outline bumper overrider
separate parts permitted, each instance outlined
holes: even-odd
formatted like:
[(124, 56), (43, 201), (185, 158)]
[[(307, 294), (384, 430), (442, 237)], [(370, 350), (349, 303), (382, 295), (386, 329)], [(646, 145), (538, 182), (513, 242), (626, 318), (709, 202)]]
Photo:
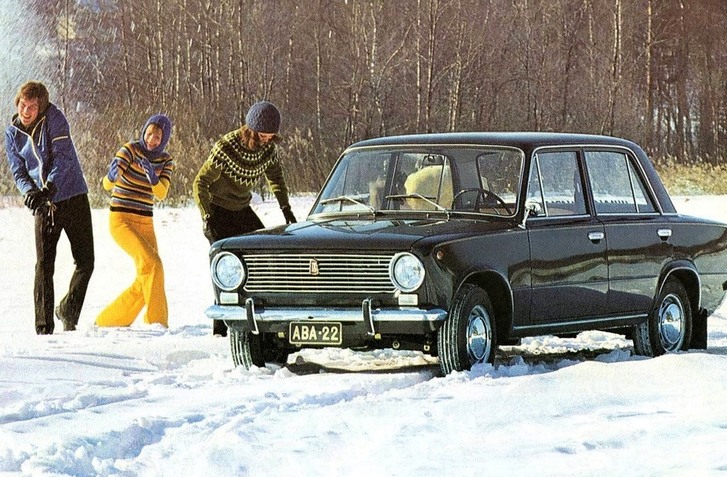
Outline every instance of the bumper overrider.
[(254, 300), (249, 297), (245, 302), (244, 307), (236, 305), (212, 305), (204, 312), (209, 319), (222, 320), (239, 331), (256, 334), (263, 333), (286, 333), (290, 322), (340, 322), (347, 336), (372, 337), (383, 335), (426, 335), (436, 331), (447, 316), (447, 311), (440, 309), (423, 310), (418, 308), (407, 308), (377, 309), (373, 308), (371, 299), (364, 299), (360, 308), (286, 307), (256, 307)]

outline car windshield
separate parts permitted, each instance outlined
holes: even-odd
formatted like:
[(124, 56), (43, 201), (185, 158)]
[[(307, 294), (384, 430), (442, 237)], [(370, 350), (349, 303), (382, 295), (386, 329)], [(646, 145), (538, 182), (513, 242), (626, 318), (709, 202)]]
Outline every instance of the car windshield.
[(379, 212), (394, 211), (429, 211), (449, 214), (457, 212), (507, 216), (515, 215), (521, 179), (524, 154), (520, 149), (500, 147), (453, 146), (420, 146), (395, 148), (372, 148), (349, 151), (340, 159), (321, 192), (312, 210), (312, 214), (346, 213), (369, 214), (375, 215)]

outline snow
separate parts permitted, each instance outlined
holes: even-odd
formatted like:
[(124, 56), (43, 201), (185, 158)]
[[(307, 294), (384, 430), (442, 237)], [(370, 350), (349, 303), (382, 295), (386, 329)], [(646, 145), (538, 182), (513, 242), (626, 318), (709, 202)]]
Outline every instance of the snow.
[[(93, 210), (97, 262), (78, 330), (45, 336), (34, 334), (32, 290), (34, 255), (31, 215), (23, 207), (0, 207), (0, 475), (143, 476), (195, 475), (216, 476), (427, 476), (432, 475), (727, 476), (727, 308), (723, 306), (709, 318), (709, 348), (649, 359), (632, 355), (632, 342), (608, 333), (586, 332), (571, 340), (545, 336), (525, 340), (520, 347), (502, 347), (495, 364), (441, 377), (434, 358), (419, 353), (387, 350), (365, 353), (348, 350), (302, 351), (290, 357), (289, 366), (247, 370), (233, 368), (226, 339), (211, 336), (211, 324), (202, 314), (212, 299), (207, 260), (207, 244), (201, 233), (201, 221), (195, 207), (157, 209), (155, 223), (165, 268), (170, 309), (169, 329), (137, 323), (127, 329), (100, 329), (92, 325), (96, 314), (133, 279), (133, 263), (109, 237), (107, 210)], [(677, 197), (679, 211), (727, 221), (727, 197)], [(57, 299), (63, 294), (73, 266), (66, 238), (61, 239), (56, 275)], [(267, 226), (283, 221), (276, 203), (257, 201), (254, 206)], [(292, 205), (299, 219), (307, 214), (312, 198), (295, 197)]]

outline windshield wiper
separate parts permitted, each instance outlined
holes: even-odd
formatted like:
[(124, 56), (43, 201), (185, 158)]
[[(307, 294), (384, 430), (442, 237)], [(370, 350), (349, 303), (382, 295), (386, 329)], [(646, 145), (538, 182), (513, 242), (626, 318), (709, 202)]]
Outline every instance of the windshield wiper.
[(363, 207), (367, 209), (371, 213), (374, 218), (376, 217), (376, 209), (373, 207), (358, 200), (348, 196), (340, 196), (333, 198), (325, 199), (320, 201), (320, 205), (325, 205), (330, 203), (339, 202), (350, 202)]
[(435, 202), (429, 198), (417, 193), (412, 194), (407, 194), (389, 195), (384, 198), (388, 200), (391, 199), (403, 199), (401, 200), (410, 199), (418, 199), (423, 200), (432, 205), (439, 211), (444, 212), (449, 220), (450, 216), (450, 211), (439, 204)]

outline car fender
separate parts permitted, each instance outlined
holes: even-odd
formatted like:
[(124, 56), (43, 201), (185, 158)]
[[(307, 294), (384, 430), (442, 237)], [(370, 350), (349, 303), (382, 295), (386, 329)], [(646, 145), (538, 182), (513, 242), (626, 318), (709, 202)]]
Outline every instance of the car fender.
[(490, 269), (488, 270), (474, 271), (462, 279), (452, 295), (454, 297), (465, 284), (474, 284), (480, 287), (488, 293), (495, 312), (496, 326), (498, 338), (498, 342), (503, 343), (509, 338), (513, 326), (514, 308), (514, 298), (513, 291), (506, 277), (496, 270)]
[(673, 277), (677, 278), (685, 287), (688, 294), (693, 315), (697, 316), (701, 307), (701, 281), (696, 267), (691, 261), (685, 260), (674, 260), (665, 265), (660, 274), (657, 287), (653, 298), (654, 304), (668, 278)]

